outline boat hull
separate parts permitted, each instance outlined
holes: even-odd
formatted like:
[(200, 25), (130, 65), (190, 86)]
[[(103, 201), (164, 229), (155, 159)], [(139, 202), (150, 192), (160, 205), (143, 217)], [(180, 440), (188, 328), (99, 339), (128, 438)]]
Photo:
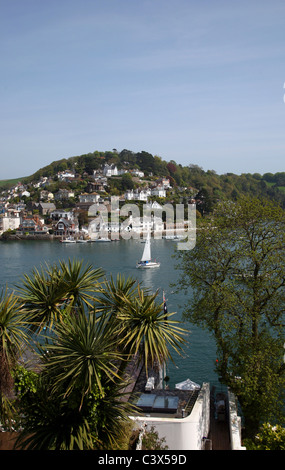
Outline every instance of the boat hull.
[(136, 267), (140, 269), (147, 269), (160, 267), (160, 263), (155, 262), (151, 262), (145, 263), (141, 262), (143, 263), (138, 263)]

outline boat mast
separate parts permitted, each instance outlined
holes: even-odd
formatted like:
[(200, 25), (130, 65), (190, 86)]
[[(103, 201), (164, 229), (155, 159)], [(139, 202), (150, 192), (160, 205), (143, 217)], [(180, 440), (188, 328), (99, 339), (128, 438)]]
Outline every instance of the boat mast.
[[(159, 384), (158, 388), (165, 389), (165, 380), (164, 380), (166, 376), (166, 362), (165, 360), (161, 366), (160, 365), (159, 372)], [(167, 309), (166, 301), (164, 291), (163, 289), (163, 309), (165, 314), (167, 314)], [(166, 321), (167, 319), (167, 315), (166, 316)]]

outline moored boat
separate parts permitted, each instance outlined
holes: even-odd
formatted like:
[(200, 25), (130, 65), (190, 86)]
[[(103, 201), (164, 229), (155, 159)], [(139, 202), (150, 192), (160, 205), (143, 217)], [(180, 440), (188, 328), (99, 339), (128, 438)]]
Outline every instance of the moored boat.
[(60, 242), (63, 243), (76, 243), (76, 240), (72, 237), (66, 237), (68, 238), (61, 239)]

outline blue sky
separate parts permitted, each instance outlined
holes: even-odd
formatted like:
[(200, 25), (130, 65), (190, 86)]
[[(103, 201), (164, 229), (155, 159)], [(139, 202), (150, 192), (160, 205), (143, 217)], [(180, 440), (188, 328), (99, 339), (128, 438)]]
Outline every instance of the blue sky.
[(128, 149), (136, 152), (145, 150), (166, 160), (174, 160), (182, 165), (197, 164), (205, 170), (212, 169), (219, 173), (260, 173), (284, 171), (285, 139), (285, 0), (240, 0), (236, 1), (200, 0), (0, 0), (0, 179), (27, 176), (53, 161), (99, 150)]

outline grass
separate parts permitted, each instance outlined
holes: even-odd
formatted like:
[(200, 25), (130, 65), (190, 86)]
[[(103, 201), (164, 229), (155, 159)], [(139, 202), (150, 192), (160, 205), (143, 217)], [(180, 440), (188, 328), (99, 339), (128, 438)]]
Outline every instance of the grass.
[(18, 178), (10, 179), (0, 180), (0, 188), (8, 188), (13, 186), (24, 179), (24, 177), (20, 178)]
[(273, 182), (266, 182), (267, 186), (269, 187), (273, 187), (278, 189), (279, 190), (281, 191), (279, 192), (285, 193), (285, 186), (274, 186), (277, 184)]

